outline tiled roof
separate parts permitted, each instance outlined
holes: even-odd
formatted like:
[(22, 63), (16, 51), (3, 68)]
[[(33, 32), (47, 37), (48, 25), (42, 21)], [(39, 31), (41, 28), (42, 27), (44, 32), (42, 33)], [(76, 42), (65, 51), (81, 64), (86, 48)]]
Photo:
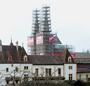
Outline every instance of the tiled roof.
[(64, 64), (65, 63), (69, 63), (68, 61), (68, 57), (70, 56), (71, 58), (71, 62), (70, 63), (74, 63), (75, 63), (69, 51), (68, 50), (67, 48), (64, 52), (62, 57), (63, 57)]
[(34, 64), (39, 65), (54, 65), (55, 64), (56, 65), (63, 64), (63, 60), (61, 56), (47, 55), (29, 55), (30, 60), (32, 63), (32, 64), (36, 65)]
[(90, 73), (90, 69), (77, 69), (77, 73)]
[[(18, 50), (17, 52), (16, 46), (12, 45), (2, 45), (2, 51), (0, 53), (0, 63), (25, 63), (23, 60), (24, 55), (28, 55), (27, 54), (24, 48), (20, 46), (18, 46)], [(8, 60), (9, 55), (10, 56), (12, 57), (12, 60)], [(29, 57), (27, 63), (30, 62)]]
[(29, 55), (30, 61), (33, 63), (31, 64), (38, 65), (57, 65), (67, 63), (69, 63), (67, 60), (68, 60), (68, 56), (71, 56), (72, 61), (70, 63), (75, 63), (72, 57), (67, 49), (66, 49), (63, 55), (64, 56), (59, 56), (55, 55), (57, 56), (53, 55)]
[(90, 58), (90, 53), (78, 52), (76, 52), (75, 55), (76, 59), (81, 58), (85, 58), (83, 59), (87, 58)]

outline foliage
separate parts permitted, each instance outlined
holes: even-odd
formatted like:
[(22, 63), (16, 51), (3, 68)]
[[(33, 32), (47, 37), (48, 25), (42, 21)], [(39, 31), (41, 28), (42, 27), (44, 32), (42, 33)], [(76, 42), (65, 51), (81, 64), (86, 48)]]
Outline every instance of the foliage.
[(86, 86), (88, 85), (84, 82), (80, 80), (77, 80), (74, 84), (74, 86)]
[(90, 86), (90, 82), (84, 82), (80, 80), (78, 80), (75, 82), (67, 80), (66, 82), (66, 80), (64, 81), (58, 80), (60, 81), (56, 80), (43, 80), (45, 81), (41, 80), (43, 81), (39, 80), (32, 80), (34, 81), (30, 81), (26, 82), (28, 81), (24, 81), (18, 86)]
[(34, 77), (31, 79), (36, 80), (65, 80), (65, 77), (60, 77), (62, 76), (58, 77), (54, 77), (50, 76), (52, 77)]
[(19, 85), (21, 86), (74, 86), (69, 83), (65, 82), (60, 82), (62, 81), (56, 82), (55, 80), (55, 82), (47, 80), (45, 82), (41, 81), (43, 82), (37, 81), (33, 81), (29, 82), (31, 81), (27, 82), (21, 82), (23, 83)]

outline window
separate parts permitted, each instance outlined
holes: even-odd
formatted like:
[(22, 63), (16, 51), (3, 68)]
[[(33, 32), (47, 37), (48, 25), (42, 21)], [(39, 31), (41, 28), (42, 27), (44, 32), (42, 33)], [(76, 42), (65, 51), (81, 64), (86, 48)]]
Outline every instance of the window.
[(72, 70), (72, 66), (69, 66), (69, 70)]
[(88, 80), (88, 75), (86, 75), (86, 79)]
[(25, 54), (24, 59), (24, 61), (27, 61), (27, 56)]
[(24, 66), (24, 70), (28, 70), (28, 66)]
[(72, 74), (69, 74), (69, 80), (72, 80)]
[(38, 68), (36, 68), (35, 71), (35, 75), (38, 76)]
[(9, 81), (7, 81), (7, 84), (9, 84)]
[(13, 64), (11, 64), (11, 67), (13, 67)]
[(51, 76), (51, 68), (46, 68), (45, 72), (46, 70), (46, 76)]
[(61, 68), (58, 68), (58, 76), (61, 76)]
[(71, 62), (71, 57), (69, 55), (68, 60), (68, 62)]
[(51, 76), (51, 69), (49, 69), (49, 76)]
[(9, 68), (6, 68), (6, 72), (9, 72)]
[(18, 68), (16, 66), (16, 72), (18, 72)]
[(79, 75), (79, 80), (81, 80), (81, 75)]
[(28, 80), (28, 74), (24, 74), (24, 79), (27, 80)]
[(12, 61), (12, 56), (9, 56), (8, 59), (8, 61)]
[(16, 80), (16, 84), (18, 84), (18, 80)]
[(77, 61), (80, 63), (80, 60)]
[(83, 63), (83, 60), (82, 61)]
[(46, 69), (46, 76), (48, 76), (48, 69)]

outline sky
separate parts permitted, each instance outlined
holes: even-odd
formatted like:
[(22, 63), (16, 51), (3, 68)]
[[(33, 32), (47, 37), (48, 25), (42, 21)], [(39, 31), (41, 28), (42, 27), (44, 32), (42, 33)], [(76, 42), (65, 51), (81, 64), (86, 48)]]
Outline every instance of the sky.
[(80, 52), (90, 50), (90, 0), (0, 0), (0, 38), (2, 41), (2, 45), (9, 45), (11, 41), (11, 37), (14, 45), (16, 45), (16, 41), (18, 41), (20, 46), (22, 46), (22, 42), (24, 45), (24, 47), (27, 52), (27, 37), (30, 36), (32, 28), (32, 13), (33, 9), (41, 9), (43, 5), (49, 5), (50, 7), (51, 25), (52, 32), (58, 33), (57, 34), (57, 35), (62, 43), (62, 44), (69, 45), (73, 45), (75, 49), (75, 52)]

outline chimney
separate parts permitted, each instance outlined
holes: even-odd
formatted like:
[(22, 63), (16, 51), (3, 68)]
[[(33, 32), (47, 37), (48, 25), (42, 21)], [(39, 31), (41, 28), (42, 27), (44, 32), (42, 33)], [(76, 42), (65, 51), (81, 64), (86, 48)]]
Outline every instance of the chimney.
[(0, 52), (2, 52), (2, 41), (0, 39)]
[(16, 41), (16, 48), (18, 52), (18, 41)]

